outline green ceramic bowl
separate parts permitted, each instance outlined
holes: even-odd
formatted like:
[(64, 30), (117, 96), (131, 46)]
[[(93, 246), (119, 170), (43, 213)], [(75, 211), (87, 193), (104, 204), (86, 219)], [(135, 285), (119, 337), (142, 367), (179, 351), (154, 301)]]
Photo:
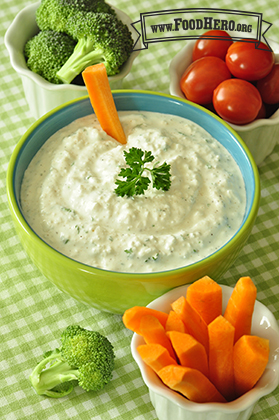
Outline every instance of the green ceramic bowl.
[(239, 166), (245, 183), (247, 200), (245, 213), (241, 226), (235, 235), (219, 250), (200, 261), (182, 268), (162, 272), (142, 273), (124, 273), (105, 270), (86, 265), (69, 258), (58, 252), (39, 238), (26, 221), (22, 212), (20, 202), (20, 189), (24, 172), (34, 155), (51, 135), (77, 118), (85, 116), (93, 112), (88, 97), (81, 98), (67, 103), (46, 114), (33, 124), (21, 139), (15, 148), (10, 161), (7, 173), (7, 191), (9, 204), (14, 223), (22, 245), (33, 262), (44, 275), (60, 289), (78, 300), (99, 309), (121, 314), (128, 308), (137, 305), (146, 305), (172, 288), (192, 282), (205, 275), (209, 275), (217, 281), (234, 262), (250, 234), (258, 211), (260, 196), (260, 185), (257, 167), (247, 147), (238, 135), (222, 120), (199, 106), (182, 99), (163, 94), (143, 91), (127, 90), (113, 91), (116, 106), (118, 110), (136, 110), (153, 111), (178, 115), (189, 119), (199, 124), (227, 148)]

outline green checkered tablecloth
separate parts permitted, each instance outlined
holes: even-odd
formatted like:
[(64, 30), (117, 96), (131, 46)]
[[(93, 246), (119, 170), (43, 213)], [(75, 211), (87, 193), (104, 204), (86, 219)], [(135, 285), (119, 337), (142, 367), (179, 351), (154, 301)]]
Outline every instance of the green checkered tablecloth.
[[(102, 312), (78, 302), (61, 292), (45, 278), (40, 273), (26, 255), (15, 232), (7, 204), (5, 181), (9, 159), (14, 147), (22, 135), (34, 121), (27, 105), (20, 79), (12, 68), (3, 41), (4, 34), (14, 17), (23, 7), (33, 2), (20, 0), (2, 0), (0, 14), (1, 41), (0, 122), (0, 281), (0, 419), (11, 420), (64, 420), (68, 419), (95, 420), (156, 420), (156, 415), (149, 398), (148, 390), (130, 353), (131, 332), (124, 328), (120, 316)], [(86, 393), (77, 387), (70, 396), (57, 400), (38, 396), (30, 386), (28, 378), (33, 367), (45, 351), (58, 345), (58, 338), (62, 330), (73, 322), (87, 328), (99, 330), (111, 340), (116, 350), (116, 364), (113, 379), (104, 391)], [(259, 167), (262, 191), (258, 217), (248, 242), (234, 265), (223, 277), (222, 283), (232, 286), (241, 275), (250, 275), (258, 287), (258, 300), (265, 304), (279, 320), (279, 147), (279, 143), (272, 153)], [(131, 0), (111, 1), (110, 3), (125, 11), (135, 21), (139, 20), (140, 13), (159, 10), (197, 7), (242, 10), (263, 13), (263, 19), (273, 24), (269, 31), (270, 38), (279, 41), (279, 13), (278, 0), (249, 0), (244, 4), (239, 0), (190, 0), (186, 1), (162, 0), (143, 1)], [(150, 44), (148, 49), (141, 52), (131, 72), (124, 82), (124, 88), (145, 89), (169, 93), (168, 67), (171, 59), (182, 46), (181, 42), (169, 42)], [(251, 420), (267, 420), (277, 419), (279, 414), (279, 388), (258, 402)]]

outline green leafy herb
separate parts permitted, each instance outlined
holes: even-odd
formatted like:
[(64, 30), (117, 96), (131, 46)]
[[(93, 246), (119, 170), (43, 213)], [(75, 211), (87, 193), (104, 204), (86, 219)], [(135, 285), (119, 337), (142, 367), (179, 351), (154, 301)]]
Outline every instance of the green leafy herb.
[[(152, 180), (152, 186), (157, 189), (161, 189), (164, 191), (168, 191), (171, 184), (170, 165), (165, 162), (161, 166), (154, 165), (152, 169), (145, 166), (145, 164), (153, 161), (154, 157), (150, 151), (143, 151), (139, 148), (131, 147), (128, 152), (124, 150), (125, 161), (129, 167), (125, 168), (121, 168), (120, 172), (117, 176), (125, 178), (125, 180), (116, 179), (116, 183), (117, 187), (114, 192), (119, 196), (126, 196), (131, 197), (131, 196), (144, 194)], [(151, 176), (151, 180), (148, 176), (143, 176), (144, 171), (148, 171)]]

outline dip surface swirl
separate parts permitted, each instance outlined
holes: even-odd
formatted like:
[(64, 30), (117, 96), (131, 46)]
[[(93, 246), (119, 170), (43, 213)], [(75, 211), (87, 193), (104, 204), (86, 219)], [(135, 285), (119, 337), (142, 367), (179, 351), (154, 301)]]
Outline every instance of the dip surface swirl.
[[(245, 188), (241, 173), (236, 163), (224, 147), (201, 127), (187, 119), (166, 114), (135, 111), (120, 111), (119, 116), (127, 137), (127, 145), (122, 145), (107, 135), (100, 127), (94, 114), (78, 119), (56, 133), (45, 143), (32, 160), (24, 175), (21, 190), (21, 204), (25, 218), (34, 231), (48, 244), (68, 257), (94, 267), (121, 272), (157, 272), (181, 267), (198, 261), (219, 249), (235, 234), (242, 222), (245, 209)], [(145, 194), (132, 197), (118, 197), (114, 191), (116, 187), (115, 183), (121, 168), (126, 165), (123, 151), (135, 147), (151, 152), (155, 156), (154, 162), (171, 164), (171, 186), (169, 191), (156, 190), (150, 186)]]

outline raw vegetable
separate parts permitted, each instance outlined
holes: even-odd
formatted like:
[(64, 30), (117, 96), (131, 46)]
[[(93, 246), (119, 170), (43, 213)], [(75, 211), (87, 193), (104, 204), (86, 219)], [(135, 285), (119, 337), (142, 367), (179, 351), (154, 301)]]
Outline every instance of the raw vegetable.
[[(279, 104), (279, 64), (275, 62), (275, 56), (268, 46), (261, 42), (256, 45), (255, 40), (244, 39), (233, 43), (226, 31), (212, 30), (204, 33), (195, 43), (192, 55), (192, 62), (184, 71), (180, 80), (180, 88), (185, 97), (192, 102), (202, 105), (219, 116), (227, 122), (238, 125), (248, 124), (258, 119), (269, 118), (277, 111)], [(217, 79), (225, 76), (224, 80)]]
[(202, 372), (205, 376), (209, 377), (208, 362), (208, 357), (204, 346), (200, 343), (193, 337), (189, 334), (176, 331), (171, 331), (166, 333), (170, 340), (172, 345), (180, 363), (180, 365), (191, 368), (196, 369)]
[(251, 332), (252, 318), (256, 299), (257, 291), (256, 287), (253, 282), (249, 276), (245, 276), (240, 278), (237, 282), (234, 288), (227, 305), (226, 309), (224, 313), (224, 318), (228, 320), (235, 329), (235, 333), (234, 342), (235, 342), (243, 335), (249, 335)]
[(209, 380), (206, 376), (203, 375), (200, 371), (182, 366), (170, 365), (161, 369), (158, 373), (158, 375), (165, 384), (172, 389), (180, 393), (190, 400), (194, 402), (200, 403), (209, 402), (226, 402), (225, 398), (223, 397)]
[(102, 128), (106, 133), (122, 144), (126, 143), (126, 137), (120, 121), (110, 87), (105, 66), (102, 62), (96, 65), (87, 67), (82, 73), (83, 78), (87, 89), (92, 106)]
[(234, 400), (234, 382), (233, 359), (234, 333), (235, 331), (234, 327), (221, 315), (216, 318), (208, 325), (209, 343), (209, 379), (228, 401)]
[(213, 93), (213, 104), (218, 115), (228, 122), (239, 125), (248, 124), (256, 119), (262, 106), (262, 100), (259, 92), (253, 84), (245, 80), (235, 78), (235, 79), (226, 80), (219, 84)]
[(90, 12), (105, 13), (116, 14), (113, 8), (103, 0), (42, 0), (39, 6), (36, 11), (36, 20), (38, 27), (42, 30), (53, 30), (61, 32), (67, 32), (67, 22), (69, 17), (73, 16), (78, 12)]
[[(171, 302), (168, 314), (154, 309), (139, 306), (128, 309), (123, 316), (123, 321), (126, 326), (142, 336), (146, 344), (139, 346), (143, 359), (158, 375), (168, 387), (182, 394), (193, 401), (199, 402), (218, 401), (224, 402), (231, 401), (251, 389), (262, 375), (269, 358), (269, 341), (249, 334), (242, 335), (235, 343), (235, 335), (236, 329), (241, 330), (237, 323), (236, 327), (223, 315), (216, 313), (216, 317), (207, 325), (198, 311), (192, 307), (184, 295)], [(251, 330), (251, 313), (254, 309), (256, 287), (249, 276), (238, 279), (224, 312), (230, 314), (232, 321), (237, 320)], [(198, 281), (198, 288), (194, 283), (187, 287), (198, 291), (204, 281), (209, 282), (210, 278), (206, 276)], [(213, 306), (216, 300), (208, 298)], [(170, 345), (174, 352), (170, 354)], [(250, 372), (247, 379), (246, 371)], [(157, 344), (153, 347), (152, 342)], [(244, 309), (248, 306), (249, 310)], [(204, 342), (205, 346), (200, 343)]]
[(103, 62), (109, 75), (112, 76), (119, 73), (122, 65), (129, 57), (133, 48), (133, 40), (132, 35), (127, 25), (122, 22), (117, 16), (115, 10), (107, 3), (103, 0), (42, 0), (36, 11), (36, 21), (39, 28), (42, 32), (51, 30), (69, 36), (74, 43), (75, 47), (67, 57), (61, 62), (55, 66), (58, 78), (60, 83), (70, 83), (88, 66), (98, 63)]
[(271, 71), (266, 77), (261, 79), (257, 82), (256, 86), (260, 93), (263, 101), (267, 104), (275, 104), (279, 103), (279, 63), (275, 63)]
[(30, 381), (36, 392), (40, 395), (44, 395), (55, 398), (63, 397), (71, 392), (76, 384), (87, 391), (94, 390), (101, 390), (112, 378), (112, 372), (114, 368), (114, 352), (113, 347), (109, 340), (97, 331), (87, 330), (79, 326), (74, 325), (70, 325), (61, 333), (61, 346), (55, 350), (46, 352), (43, 359), (34, 369), (30, 376)]
[(167, 335), (164, 328), (160, 322), (157, 318), (151, 315), (146, 315), (141, 318), (140, 324), (140, 328), (141, 334), (147, 344), (159, 344), (166, 348), (172, 358), (176, 358), (175, 354), (172, 347), (170, 340)]
[(67, 19), (66, 31), (77, 43), (73, 53), (56, 75), (65, 83), (69, 83), (87, 67), (99, 63), (103, 63), (106, 69), (108, 76), (112, 76), (120, 72), (120, 68), (129, 57), (133, 48), (133, 39), (127, 25), (115, 16), (107, 13), (82, 12), (78, 12)]
[(262, 101), (262, 105), (258, 114), (256, 118), (257, 119), (265, 118), (267, 117), (267, 113), (266, 106)]
[[(124, 150), (124, 154), (126, 162), (129, 167), (121, 169), (118, 175), (120, 177), (127, 178), (124, 180), (117, 179), (115, 183), (117, 187), (114, 192), (119, 196), (126, 196), (131, 197), (131, 196), (144, 194), (152, 180), (152, 186), (158, 190), (168, 191), (171, 185), (170, 165), (165, 162), (159, 166), (156, 163), (151, 169), (144, 164), (154, 161), (154, 157), (150, 151), (143, 151), (138, 148), (132, 147), (128, 151)], [(150, 173), (151, 179), (143, 175), (144, 171)]]
[(57, 72), (63, 65), (71, 55), (75, 47), (76, 43), (71, 37), (66, 34), (51, 30), (47, 30), (45, 31), (41, 31), (30, 39), (25, 43), (24, 51), (27, 66), (30, 70), (39, 75), (49, 82), (56, 84), (60, 84), (61, 82), (56, 75)]
[(134, 307), (127, 309), (123, 315), (122, 319), (125, 326), (127, 328), (140, 335), (141, 335), (140, 326), (141, 318), (146, 315), (151, 315), (155, 317), (159, 320), (163, 327), (165, 327), (167, 321), (168, 315), (167, 313), (161, 311), (146, 307), (138, 306), (134, 306)]
[(208, 353), (208, 332), (207, 325), (200, 315), (189, 303), (184, 296), (182, 296), (171, 304), (172, 309), (178, 314), (185, 324), (188, 332), (190, 334), (205, 347), (205, 348)]
[(203, 105), (211, 103), (214, 89), (223, 81), (232, 77), (224, 61), (217, 57), (209, 56), (207, 57), (203, 57), (191, 63), (189, 67), (185, 71), (181, 77), (180, 84), (181, 89), (187, 99), (195, 103)]
[(234, 347), (233, 358), (234, 369), (235, 389), (237, 397), (242, 395), (251, 389), (261, 377), (267, 365), (269, 357), (269, 340), (259, 337), (251, 335), (243, 335), (236, 343)]
[(166, 366), (173, 364), (177, 364), (176, 359), (172, 358), (169, 353), (167, 349), (163, 346), (159, 344), (144, 344), (137, 347), (137, 351), (138, 351), (143, 361), (157, 373), (161, 369)]
[(260, 41), (256, 48), (255, 40), (241, 40), (233, 43), (228, 49), (225, 60), (228, 68), (232, 75), (238, 78), (250, 81), (256, 81), (266, 76), (271, 70), (274, 64), (275, 60), (274, 54), (267, 45)]
[(225, 60), (226, 53), (228, 48), (233, 42), (231, 37), (226, 31), (220, 30), (209, 30), (199, 37), (199, 38), (195, 43), (192, 55), (192, 62), (202, 57), (207, 56), (213, 56), (218, 57), (223, 60)]
[(184, 323), (177, 313), (175, 311), (171, 310), (168, 315), (168, 316), (165, 328), (166, 331), (177, 331), (185, 333), (187, 332), (186, 327)]
[(204, 276), (204, 277), (196, 281), (189, 286), (187, 290), (186, 297), (187, 300), (194, 309), (200, 314), (204, 321), (208, 324), (214, 320), (218, 316), (222, 314), (222, 289), (220, 285), (208, 276)]

